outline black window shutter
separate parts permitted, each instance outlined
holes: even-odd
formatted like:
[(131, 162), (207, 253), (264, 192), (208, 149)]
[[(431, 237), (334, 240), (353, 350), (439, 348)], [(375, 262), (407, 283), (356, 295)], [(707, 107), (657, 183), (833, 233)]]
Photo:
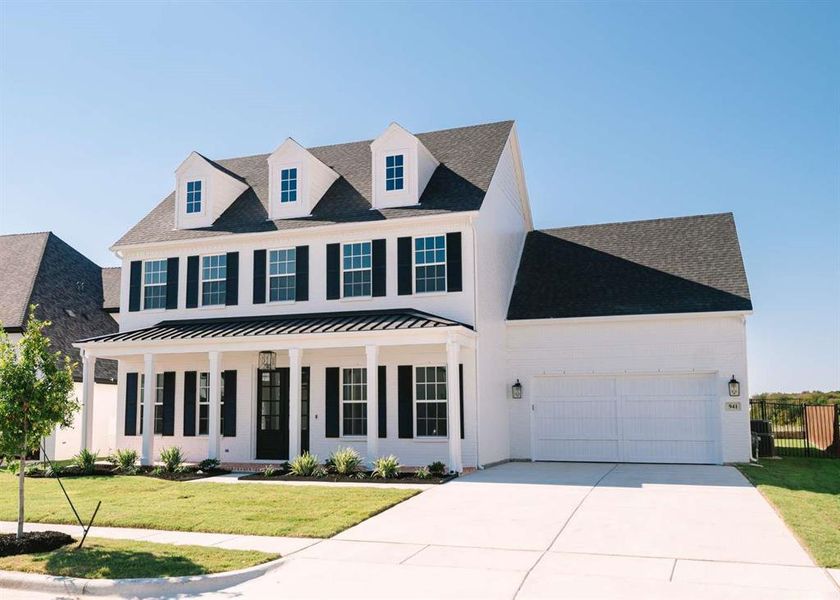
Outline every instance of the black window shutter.
[(400, 365), (398, 368), (398, 434), (399, 438), (413, 438), (413, 367), (410, 365)]
[(296, 301), (308, 301), (309, 263), (309, 246), (296, 246), (296, 270), (295, 281), (296, 285), (295, 298)]
[(253, 257), (253, 304), (263, 304), (266, 300), (266, 250), (254, 250)]
[(455, 232), (446, 234), (446, 255), (447, 289), (448, 292), (457, 292), (462, 291), (462, 263), (461, 232)]
[(239, 278), (238, 274), (239, 256), (239, 252), (228, 252), (226, 256), (226, 299), (225, 304), (229, 306), (238, 305), (238, 288)]
[(387, 390), (386, 386), (387, 382), (387, 367), (381, 364), (378, 368), (378, 438), (387, 438)]
[(184, 411), (183, 436), (196, 436), (196, 403), (197, 375), (196, 371), (187, 371), (184, 375)]
[(199, 256), (189, 256), (187, 259), (187, 279), (186, 302), (186, 308), (195, 308), (198, 306), (199, 286)]
[(178, 309), (178, 290), (179, 268), (179, 257), (172, 257), (167, 259), (167, 273), (166, 296), (166, 310)]
[(174, 436), (175, 389), (175, 372), (164, 372), (163, 397), (163, 426), (162, 435), (167, 436)]
[(397, 279), (398, 289), (398, 295), (411, 295), (413, 290), (412, 273), (412, 237), (400, 237), (397, 241), (398, 259), (397, 257), (398, 269)]
[(140, 310), (141, 306), (142, 278), (142, 261), (131, 261), (130, 266), (130, 284), (129, 307), (129, 312), (135, 312)]
[(464, 392), (464, 373), (463, 364), (459, 364), (459, 400), (460, 422), (460, 435), (461, 439), (464, 439)]
[(137, 412), (138, 406), (138, 373), (134, 372), (130, 372), (126, 374), (125, 407), (125, 414), (124, 435), (128, 436), (132, 436), (136, 435)]
[(386, 280), (387, 276), (386, 261), (386, 239), (372, 240), (372, 297), (381, 297), (386, 296)]
[(339, 367), (327, 367), (325, 377), (325, 437), (331, 438), (335, 438), (339, 437)]
[(236, 431), (237, 395), (237, 370), (227, 370), (222, 372), (224, 396), (224, 431), (221, 433), (226, 437), (236, 437)]
[(328, 300), (340, 299), (340, 244), (335, 243), (333, 244), (328, 244), (326, 250), (326, 294)]

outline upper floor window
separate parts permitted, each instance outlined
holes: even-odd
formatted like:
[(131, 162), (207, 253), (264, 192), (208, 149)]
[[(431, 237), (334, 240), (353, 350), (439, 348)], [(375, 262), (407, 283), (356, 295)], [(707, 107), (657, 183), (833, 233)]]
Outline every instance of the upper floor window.
[(224, 305), (226, 301), (227, 258), (225, 254), (202, 256), (202, 273), (201, 277), (202, 285), (202, 305), (206, 306), (211, 305)]
[(416, 367), (416, 436), (443, 437), (447, 436), (447, 373), (446, 367), (440, 366), (432, 367)]
[(414, 262), (415, 266), (415, 289), (416, 293), (446, 291), (446, 239), (444, 235), (415, 238)]
[(372, 295), (372, 272), (371, 241), (343, 244), (343, 297), (364, 297)]
[(143, 264), (143, 303), (144, 309), (162, 309), (166, 307), (167, 267), (167, 259), (146, 261)]
[(297, 168), (281, 169), (281, 190), (280, 199), (281, 203), (295, 202), (297, 199)]
[(363, 436), (367, 434), (367, 370), (363, 368), (343, 369), (342, 394), (342, 408), (343, 436)]
[(202, 208), (202, 182), (199, 180), (187, 182), (186, 205), (186, 211), (188, 214), (201, 212)]
[(269, 302), (282, 301), (294, 301), (296, 298), (295, 294), (296, 288), (296, 251), (294, 247), (289, 249), (271, 250), (269, 253), (269, 279), (268, 283), (269, 287)]
[(402, 190), (404, 186), (404, 156), (401, 154), (386, 156), (386, 175), (385, 179), (386, 187), (386, 191)]

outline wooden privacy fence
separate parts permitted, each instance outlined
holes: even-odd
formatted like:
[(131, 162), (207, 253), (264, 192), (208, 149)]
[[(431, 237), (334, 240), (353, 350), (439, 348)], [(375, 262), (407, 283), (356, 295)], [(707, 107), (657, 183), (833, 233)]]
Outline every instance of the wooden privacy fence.
[(795, 456), (840, 458), (840, 405), (819, 405), (769, 402), (760, 400), (750, 402), (751, 431), (756, 438), (759, 456)]

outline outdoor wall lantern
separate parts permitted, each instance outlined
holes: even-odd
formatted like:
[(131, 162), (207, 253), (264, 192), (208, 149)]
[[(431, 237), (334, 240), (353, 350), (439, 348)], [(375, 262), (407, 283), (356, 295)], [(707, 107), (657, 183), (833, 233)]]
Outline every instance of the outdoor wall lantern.
[(728, 383), (729, 393), (730, 397), (736, 397), (740, 396), (740, 384), (735, 378), (733, 373), (731, 380)]
[(522, 386), (518, 378), (512, 386), (512, 399), (522, 399)]
[(262, 370), (273, 370), (275, 367), (275, 352), (271, 351), (261, 351), (259, 354), (259, 368)]

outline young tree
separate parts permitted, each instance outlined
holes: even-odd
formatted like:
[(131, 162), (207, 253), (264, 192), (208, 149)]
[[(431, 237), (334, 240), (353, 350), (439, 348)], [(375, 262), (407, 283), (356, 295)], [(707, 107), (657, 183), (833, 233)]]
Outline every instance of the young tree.
[(73, 363), (59, 352), (50, 353), (50, 340), (43, 332), (51, 323), (35, 319), (35, 306), (31, 305), (26, 328), (20, 340), (14, 345), (0, 326), (0, 456), (20, 456), (19, 487), (19, 505), (17, 537), (22, 537), (24, 518), (24, 475), (27, 454), (39, 446), (42, 439), (50, 434), (58, 426), (69, 426), (79, 405), (73, 394)]

